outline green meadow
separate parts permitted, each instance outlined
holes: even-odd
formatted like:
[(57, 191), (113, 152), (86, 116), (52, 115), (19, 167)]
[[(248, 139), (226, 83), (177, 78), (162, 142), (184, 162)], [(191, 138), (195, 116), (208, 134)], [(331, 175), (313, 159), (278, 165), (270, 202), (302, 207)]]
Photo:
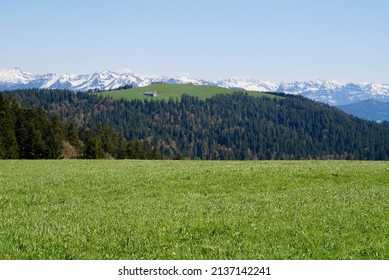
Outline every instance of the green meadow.
[[(134, 88), (125, 90), (116, 90), (103, 92), (99, 93), (104, 96), (109, 96), (115, 99), (136, 100), (149, 100), (154, 99), (158, 100), (167, 99), (180, 99), (183, 94), (199, 97), (201, 99), (209, 98), (217, 94), (230, 94), (238, 90), (232, 89), (224, 88), (216, 86), (207, 86), (188, 84), (151, 84), (151, 85), (143, 87)], [(250, 91), (249, 94), (255, 96), (273, 96), (260, 92)], [(158, 92), (156, 97), (145, 96), (143, 93), (146, 92), (154, 92), (154, 91)]]
[(389, 259), (389, 162), (345, 161), (156, 161), (64, 160), (20, 161), (0, 161), (0, 259), (231, 259)]

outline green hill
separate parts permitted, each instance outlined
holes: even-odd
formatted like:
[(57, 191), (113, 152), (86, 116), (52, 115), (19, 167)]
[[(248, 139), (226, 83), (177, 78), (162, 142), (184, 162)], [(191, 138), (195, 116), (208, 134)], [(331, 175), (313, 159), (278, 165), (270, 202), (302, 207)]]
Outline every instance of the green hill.
[[(183, 94), (199, 97), (201, 99), (209, 98), (217, 94), (230, 94), (237, 91), (236, 89), (231, 89), (215, 86), (196, 85), (190, 84), (152, 84), (145, 87), (141, 87), (129, 89), (107, 91), (100, 93), (104, 96), (109, 96), (115, 99), (135, 100), (156, 99), (158, 100), (171, 98), (176, 99), (180, 99)], [(260, 92), (250, 91), (249, 94), (253, 96), (273, 96)], [(158, 92), (156, 97), (145, 96), (144, 93), (147, 92), (154, 92)]]
[[(94, 94), (55, 90), (23, 90), (3, 93), (8, 97), (35, 107), (41, 107), (51, 115), (58, 115), (64, 120), (73, 120), (76, 127), (96, 128), (102, 124), (115, 130), (129, 141), (134, 140), (145, 140), (165, 158), (171, 159), (175, 158), (224, 160), (267, 159), (356, 159), (389, 160), (389, 128), (387, 123), (378, 124), (353, 117), (332, 107), (298, 96), (285, 95), (281, 98), (254, 97), (245, 93), (221, 94), (202, 99), (187, 95), (168, 101), (151, 98), (147, 100), (115, 100)], [(112, 142), (104, 140), (100, 143)]]

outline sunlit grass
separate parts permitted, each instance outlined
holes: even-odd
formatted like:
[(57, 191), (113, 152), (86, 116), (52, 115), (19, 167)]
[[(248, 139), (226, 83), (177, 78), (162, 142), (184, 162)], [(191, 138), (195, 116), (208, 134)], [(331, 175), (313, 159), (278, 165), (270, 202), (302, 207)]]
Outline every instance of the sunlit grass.
[[(141, 87), (124, 90), (118, 90), (108, 91), (100, 93), (101, 95), (106, 96), (110, 96), (115, 99), (136, 100), (149, 100), (176, 99), (180, 99), (183, 94), (199, 97), (201, 99), (209, 98), (217, 94), (229, 94), (234, 93), (237, 89), (231, 89), (215, 86), (207, 86), (188, 84), (152, 84), (145, 87)], [(260, 96), (275, 97), (272, 95), (266, 94), (261, 92), (249, 91), (248, 94), (255, 96)], [(157, 93), (157, 97), (150, 97), (143, 94), (145, 92), (154, 92), (155, 90)]]
[(325, 161), (111, 161), (64, 161), (0, 161), (0, 259), (389, 259), (389, 162)]

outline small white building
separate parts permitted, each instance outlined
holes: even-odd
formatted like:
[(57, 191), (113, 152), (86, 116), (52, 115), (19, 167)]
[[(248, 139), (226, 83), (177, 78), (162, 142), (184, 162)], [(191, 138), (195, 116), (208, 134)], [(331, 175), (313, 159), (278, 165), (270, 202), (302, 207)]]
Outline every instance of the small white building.
[(155, 91), (151, 92), (144, 92), (143, 95), (152, 97), (156, 97), (157, 96), (157, 92)]

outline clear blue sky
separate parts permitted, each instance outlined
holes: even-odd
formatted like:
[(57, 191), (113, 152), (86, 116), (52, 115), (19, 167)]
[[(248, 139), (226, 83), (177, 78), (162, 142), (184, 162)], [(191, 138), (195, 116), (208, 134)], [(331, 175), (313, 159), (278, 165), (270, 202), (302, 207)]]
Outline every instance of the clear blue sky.
[(286, 81), (320, 79), (332, 79), (344, 82), (369, 81), (389, 84), (389, 0), (328, 0), (322, 1), (284, 0), (241, 0), (237, 1), (215, 0), (167, 0), (163, 1), (141, 0), (129, 1), (113, 0), (100, 1), (80, 0), (24, 0), (10, 0), (1, 2), (0, 15), (1, 36), (0, 47), (0, 69), (18, 67), (33, 73), (56, 72), (88, 73), (103, 70), (129, 69), (140, 74), (178, 75), (186, 74), (194, 78), (219, 79), (235, 76), (248, 76), (258, 79), (274, 81)]

